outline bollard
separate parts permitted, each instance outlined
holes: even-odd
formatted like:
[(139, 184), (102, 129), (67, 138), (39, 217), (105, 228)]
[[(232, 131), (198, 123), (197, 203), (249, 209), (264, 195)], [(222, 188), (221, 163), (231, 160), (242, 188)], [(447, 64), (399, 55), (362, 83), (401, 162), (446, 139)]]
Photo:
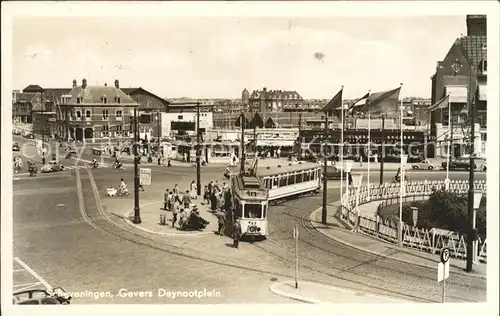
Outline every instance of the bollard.
[(166, 215), (164, 214), (160, 214), (160, 225), (166, 225)]

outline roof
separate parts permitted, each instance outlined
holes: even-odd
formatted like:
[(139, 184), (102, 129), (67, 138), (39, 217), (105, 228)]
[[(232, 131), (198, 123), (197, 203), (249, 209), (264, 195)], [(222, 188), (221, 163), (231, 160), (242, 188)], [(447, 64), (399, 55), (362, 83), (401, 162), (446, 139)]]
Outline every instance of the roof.
[(481, 60), (487, 61), (487, 49), (483, 49), (483, 45), (486, 45), (487, 41), (487, 36), (464, 36), (457, 39), (456, 42), (464, 51), (464, 52), (467, 57), (472, 62), (472, 66), (476, 67), (480, 64)]
[(321, 168), (321, 166), (317, 164), (309, 162), (300, 162), (296, 164), (281, 165), (281, 168), (277, 163), (276, 167), (267, 166), (265, 167), (258, 167), (257, 172), (257, 176), (262, 177), (286, 173), (296, 172), (316, 168)]
[(158, 99), (159, 100), (162, 102), (166, 104), (170, 104), (170, 102), (169, 101), (154, 94), (146, 90), (141, 87), (131, 87), (127, 88), (120, 88), (125, 94), (130, 95), (140, 93), (146, 94)]
[(31, 92), (35, 93), (40, 91), (44, 89), (38, 85), (30, 85), (28, 86), (24, 89), (23, 88), (23, 92)]
[(259, 201), (264, 201), (268, 199), (268, 192), (264, 187), (261, 180), (255, 177), (241, 177), (239, 175), (231, 178), (231, 185), (234, 193), (238, 196), (243, 199), (249, 199)]
[(302, 99), (302, 98), (299, 93), (298, 93), (294, 90), (291, 91), (279, 90), (260, 91), (254, 90), (250, 95), (250, 99), (253, 99), (260, 98), (261, 94), (265, 94), (264, 98), (269, 99), (291, 99), (293, 100)]
[[(84, 90), (81, 86), (77, 86), (72, 89), (67, 93), (73, 97), (68, 101), (68, 105), (77, 105), (84, 104), (82, 105), (97, 104), (102, 104), (101, 97), (108, 97), (108, 104), (118, 104), (122, 106), (124, 105), (137, 106), (137, 103), (128, 95), (123, 91), (113, 86), (87, 86)], [(79, 97), (83, 98), (82, 103), (77, 103), (77, 98)], [(114, 99), (116, 97), (120, 97), (120, 103), (116, 103)]]
[(32, 101), (34, 97), (37, 93), (24, 93), (24, 92), (16, 95), (16, 101), (26, 102), (30, 102)]

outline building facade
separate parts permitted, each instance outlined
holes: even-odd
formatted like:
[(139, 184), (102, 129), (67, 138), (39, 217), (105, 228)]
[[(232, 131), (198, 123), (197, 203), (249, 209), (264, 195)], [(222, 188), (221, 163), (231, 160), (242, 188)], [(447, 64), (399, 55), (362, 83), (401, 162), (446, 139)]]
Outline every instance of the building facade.
[[(432, 85), (432, 104), (449, 94), (451, 113), (449, 113), (448, 108), (438, 109), (431, 113), (431, 121), (430, 132), (432, 141), (436, 142), (438, 149), (437, 154), (441, 156), (447, 155), (449, 145), (452, 139), (451, 156), (468, 156), (470, 137), (469, 131), (470, 121), (469, 104), (473, 104), (476, 114), (476, 139), (473, 139), (475, 154), (481, 156), (486, 156), (486, 146), (487, 98), (486, 94), (487, 76), (487, 52), (486, 15), (468, 15), (466, 21), (468, 30), (467, 35), (457, 38), (442, 61), (438, 61), (435, 74), (431, 77)], [(448, 123), (450, 117), (451, 127)]]
[(248, 105), (247, 110), (250, 112), (257, 112), (261, 113), (282, 111), (286, 108), (290, 109), (294, 108), (296, 109), (303, 108), (306, 104), (302, 97), (295, 91), (273, 90), (268, 91), (265, 87), (261, 90), (255, 90), (250, 93), (245, 89), (242, 93), (242, 99), (248, 93)]
[(87, 80), (83, 79), (80, 86), (76, 86), (76, 80), (73, 81), (73, 87), (67, 94), (62, 96), (60, 104), (56, 107), (55, 118), (51, 125), (53, 129), (57, 130), (58, 135), (84, 142), (94, 142), (116, 140), (130, 138), (133, 134), (133, 130), (132, 121), (134, 109), (138, 108), (138, 103), (134, 101), (131, 97), (115, 86), (91, 86), (87, 85)]

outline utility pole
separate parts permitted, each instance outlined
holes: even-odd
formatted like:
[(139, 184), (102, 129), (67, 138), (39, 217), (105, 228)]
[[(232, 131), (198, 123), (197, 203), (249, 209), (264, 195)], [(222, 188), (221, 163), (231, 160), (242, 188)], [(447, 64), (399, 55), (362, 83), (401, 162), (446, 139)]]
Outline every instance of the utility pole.
[(133, 145), (134, 155), (134, 215), (133, 224), (140, 224), (141, 222), (140, 214), (139, 199), (139, 168), (138, 164), (139, 162), (138, 143), (139, 139), (138, 126), (137, 112), (137, 108), (134, 108), (134, 116), (133, 120), (134, 130), (134, 141)]
[(200, 139), (200, 127), (199, 129), (200, 123), (200, 107), (199, 100), (196, 105), (197, 107), (197, 114), (196, 131), (197, 135), (196, 139), (197, 139), (196, 151), (196, 155), (197, 175), (197, 196), (201, 196), (201, 170), (200, 158), (201, 154)]
[[(327, 223), (327, 164), (328, 160), (327, 158), (328, 156), (326, 152), (328, 137), (328, 112), (324, 112), (325, 114), (325, 124), (324, 133), (323, 150), (324, 160), (323, 181), (323, 195), (322, 216), (322, 223), (325, 224)], [(341, 181), (343, 181), (342, 178)]]
[(473, 74), (476, 79), (473, 66), (470, 67), (469, 90), (468, 100), (469, 104), (470, 132), (470, 156), (468, 202), (468, 223), (467, 246), (467, 256), (466, 271), (471, 273), (473, 269), (474, 249), (473, 244), (477, 231), (474, 226), (474, 167), (475, 163), (474, 160), (475, 152), (474, 148), (475, 136), (475, 131), (476, 111), (474, 103), (478, 102), (476, 94), (473, 102), (472, 82)]
[(40, 90), (40, 101), (42, 113), (41, 120), (41, 124), (40, 126), (41, 130), (42, 144), (45, 142), (44, 137), (45, 119), (45, 107), (43, 103), (43, 90), (44, 89)]
[(380, 165), (380, 185), (383, 185), (384, 162), (385, 150), (385, 117), (386, 116), (382, 115), (382, 122), (381, 141), (381, 147), (379, 155)]
[(245, 153), (244, 138), (245, 124), (245, 120), (244, 113), (243, 111), (240, 117), (241, 135), (241, 141), (240, 139), (241, 145), (241, 150), (240, 167), (240, 171), (242, 175), (245, 173)]

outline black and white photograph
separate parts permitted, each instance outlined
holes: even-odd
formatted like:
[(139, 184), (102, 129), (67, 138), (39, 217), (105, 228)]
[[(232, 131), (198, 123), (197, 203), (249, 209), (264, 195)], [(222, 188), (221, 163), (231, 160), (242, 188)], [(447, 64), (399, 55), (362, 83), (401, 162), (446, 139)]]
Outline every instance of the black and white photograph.
[(370, 314), (403, 313), (462, 312), (466, 307), (478, 315), (498, 315), (498, 2), (355, 2), (176, 2), (52, 3), (21, 2), (2, 5), (2, 64), (2, 310), (10, 316), (29, 310), (17, 305), (71, 305), (54, 311), (68, 315), (67, 309), (95, 306), (95, 312), (110, 315), (104, 305), (121, 305), (121, 314), (146, 314), (149, 307), (173, 314), (194, 307), (199, 314), (260, 310), (264, 303), (284, 313), (311, 313), (318, 304), (329, 315), (346, 311)]

